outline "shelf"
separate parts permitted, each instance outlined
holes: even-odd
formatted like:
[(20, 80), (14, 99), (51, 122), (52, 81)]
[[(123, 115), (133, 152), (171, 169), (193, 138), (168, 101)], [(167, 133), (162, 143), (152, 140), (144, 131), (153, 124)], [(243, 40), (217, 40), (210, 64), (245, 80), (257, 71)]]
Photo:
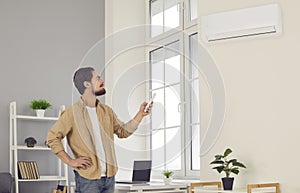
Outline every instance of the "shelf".
[(49, 150), (47, 151), (52, 150), (46, 146), (40, 146), (28, 147), (24, 145), (17, 145), (19, 146), (14, 146), (13, 145), (12, 150), (17, 150), (15, 149), (20, 150), (34, 150), (32, 151), (37, 150)]
[(20, 179), (17, 181), (22, 182), (26, 182), (35, 181), (33, 182), (38, 181), (67, 181), (67, 178), (66, 177), (54, 176), (40, 176), (40, 178), (38, 179)]
[(15, 115), (14, 114), (15, 118), (20, 119), (35, 120), (55, 120), (53, 121), (58, 120), (58, 117), (40, 117), (34, 116), (20, 115)]
[[(15, 193), (20, 193), (20, 183), (24, 183), (31, 182), (27, 185), (32, 187), (31, 183), (48, 182), (52, 182), (56, 183), (61, 181), (65, 184), (68, 184), (68, 165), (63, 163), (59, 158), (54, 166), (56, 171), (47, 172), (42, 175), (41, 174), (39, 179), (18, 179), (19, 176), (22, 176), (21, 172), (23, 173), (23, 177), (29, 177), (31, 178), (36, 177), (36, 173), (39, 173), (35, 165), (36, 163), (35, 159), (42, 158), (46, 163), (40, 163), (39, 168), (48, 167), (48, 163), (52, 160), (47, 160), (48, 156), (56, 156), (51, 153), (51, 149), (42, 143), (33, 147), (27, 147), (26, 143), (19, 142), (19, 145), (17, 141), (21, 138), (25, 138), (30, 133), (23, 131), (24, 132), (19, 132), (18, 126), (23, 124), (25, 122), (30, 125), (34, 128), (40, 128), (42, 123), (46, 127), (50, 128), (52, 123), (58, 120), (60, 118), (51, 116), (45, 117), (38, 117), (34, 115), (23, 115), (17, 114), (17, 102), (11, 102), (10, 105), (9, 121), (10, 129), (9, 139), (10, 143), (10, 149), (9, 153), (10, 167), (9, 172), (14, 175), (15, 180), (14, 187)], [(40, 133), (37, 137), (38, 141), (42, 142), (47, 134), (47, 129), (42, 129), (43, 133)], [(27, 154), (29, 151), (33, 154), (32, 161), (22, 161), (24, 156), (23, 153)], [(67, 148), (67, 142), (65, 138), (62, 142), (64, 148)], [(40, 152), (45, 150), (47, 155), (39, 155), (44, 152)], [(40, 156), (46, 156), (44, 158)], [(33, 162), (31, 163), (25, 163), (27, 162)]]

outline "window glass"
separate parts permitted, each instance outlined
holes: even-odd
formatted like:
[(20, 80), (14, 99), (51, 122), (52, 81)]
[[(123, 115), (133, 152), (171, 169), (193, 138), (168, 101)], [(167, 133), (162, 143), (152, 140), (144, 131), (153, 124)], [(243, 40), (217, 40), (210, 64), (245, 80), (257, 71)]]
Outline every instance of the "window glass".
[(180, 125), (181, 121), (181, 114), (178, 109), (180, 104), (180, 86), (179, 84), (177, 85), (168, 87), (165, 89), (166, 101), (165, 109), (166, 115), (166, 127), (171, 127)]
[(191, 79), (200, 77), (199, 76), (199, 69), (198, 65), (199, 63), (198, 42), (198, 33), (189, 36), (189, 52), (190, 54), (188, 60), (189, 58), (189, 65), (190, 73), (189, 75)]
[(180, 82), (180, 55), (178, 55), (173, 57), (172, 57), (165, 60), (165, 73), (165, 83), (168, 85), (178, 83)]
[(179, 6), (180, 0), (151, 0), (150, 3), (150, 15), (151, 33), (151, 37), (154, 37), (167, 31), (174, 28), (178, 27), (180, 24), (180, 10)]
[(163, 48), (160, 48), (150, 52), (151, 72), (152, 89), (154, 89), (162, 87), (164, 84), (164, 52)]
[(189, 76), (189, 90), (190, 88), (189, 96), (190, 102), (189, 106), (190, 112), (190, 118), (189, 122), (190, 128), (190, 136), (189, 140), (191, 141), (191, 170), (200, 170), (200, 136), (199, 138), (200, 132), (200, 120), (199, 107), (200, 109), (199, 100), (199, 72), (198, 65), (199, 61), (198, 52), (198, 40), (197, 42), (198, 34), (196, 33), (189, 36), (189, 71), (190, 69)]
[(189, 0), (189, 9), (190, 7), (189, 12), (190, 10), (189, 15), (189, 20), (191, 21), (197, 18), (198, 16), (197, 11), (198, 5), (197, 0)]
[(165, 150), (164, 152), (165, 139), (164, 130), (153, 130), (152, 133), (151, 137), (152, 141), (152, 148), (151, 153), (153, 169), (156, 170), (162, 171), (164, 168), (165, 158), (164, 160)]
[(199, 115), (199, 110), (198, 110), (200, 106), (199, 103), (199, 79), (195, 79), (190, 82), (190, 115), (190, 120), (191, 124), (198, 123), (199, 123), (200, 116)]
[(163, 29), (164, 24), (163, 7), (163, 0), (151, 0), (150, 3), (151, 21), (151, 36), (153, 37), (158, 35), (164, 32)]
[[(165, 122), (165, 110), (164, 93), (164, 88), (160, 88), (162, 89), (158, 89), (152, 92), (152, 97), (154, 93), (156, 93), (155, 102), (155, 106), (154, 104), (151, 110), (152, 111), (151, 116), (151, 126), (152, 130), (163, 128), (164, 128)], [(154, 141), (153, 145), (155, 145), (156, 142)]]
[(192, 128), (191, 137), (192, 141), (191, 139), (192, 146), (191, 144), (192, 149), (191, 154), (192, 159), (191, 170), (200, 170), (200, 139), (199, 135), (200, 135), (199, 127), (200, 129), (199, 125), (197, 125), (190, 127)]
[(162, 87), (164, 84), (164, 62), (162, 61), (160, 62), (158, 62), (152, 63), (151, 73), (152, 77), (151, 82), (152, 80), (152, 89), (154, 89)]
[(181, 170), (181, 159), (182, 154), (181, 143), (181, 136), (180, 127), (175, 127), (177, 128), (172, 128), (166, 129), (166, 160), (167, 160), (166, 164), (166, 168), (170, 169), (171, 170)]
[(179, 41), (177, 41), (170, 44), (165, 47), (165, 83), (169, 85), (172, 84), (181, 82), (180, 81), (180, 67), (181, 63), (180, 62), (179, 47)]
[(173, 28), (174, 28), (178, 27), (180, 22), (179, 21), (180, 14), (179, 9), (180, 11), (179, 4), (180, 0), (165, 0), (164, 17), (165, 30), (163, 31), (167, 31)]

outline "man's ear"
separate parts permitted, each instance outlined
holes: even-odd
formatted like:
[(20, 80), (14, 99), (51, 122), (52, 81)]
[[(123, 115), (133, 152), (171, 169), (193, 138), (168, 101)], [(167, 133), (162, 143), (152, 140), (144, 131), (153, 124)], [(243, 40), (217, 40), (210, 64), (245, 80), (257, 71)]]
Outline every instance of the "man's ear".
[(86, 81), (84, 81), (83, 85), (87, 88), (89, 88), (91, 85), (91, 83)]

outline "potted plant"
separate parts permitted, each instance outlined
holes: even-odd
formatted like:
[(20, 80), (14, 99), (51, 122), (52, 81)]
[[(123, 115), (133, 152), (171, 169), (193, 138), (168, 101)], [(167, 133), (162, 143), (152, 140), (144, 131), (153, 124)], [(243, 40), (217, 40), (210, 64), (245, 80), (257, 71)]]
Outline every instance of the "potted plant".
[(168, 185), (171, 183), (172, 179), (171, 176), (175, 173), (173, 171), (169, 170), (164, 170), (163, 172), (164, 178), (164, 182), (167, 186)]
[(215, 160), (210, 163), (210, 164), (214, 164), (219, 165), (211, 169), (216, 169), (219, 173), (224, 172), (225, 172), (226, 177), (222, 178), (222, 181), (224, 190), (232, 190), (234, 178), (229, 176), (233, 173), (237, 175), (239, 174), (239, 169), (242, 168), (246, 168), (246, 166), (242, 163), (237, 161), (237, 159), (229, 159), (228, 157), (232, 152), (233, 151), (229, 148), (227, 148), (223, 154), (224, 155), (215, 155)]
[(44, 117), (44, 113), (46, 109), (50, 108), (52, 106), (48, 101), (43, 99), (38, 99), (40, 100), (33, 100), (31, 101), (29, 107), (30, 105), (30, 108), (36, 111), (37, 118), (38, 117)]

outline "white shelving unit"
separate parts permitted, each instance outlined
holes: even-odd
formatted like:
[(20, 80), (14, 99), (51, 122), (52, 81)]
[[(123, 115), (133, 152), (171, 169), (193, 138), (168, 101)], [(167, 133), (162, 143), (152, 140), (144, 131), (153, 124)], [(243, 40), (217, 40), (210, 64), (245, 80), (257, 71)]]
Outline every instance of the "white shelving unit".
[[(15, 181), (15, 193), (19, 193), (19, 182), (34, 182), (49, 181), (58, 182), (62, 184), (68, 185), (68, 166), (59, 159), (57, 159), (57, 168), (56, 175), (40, 175), (40, 179), (19, 179), (18, 172), (18, 161), (23, 161), (18, 159), (18, 151), (36, 151), (38, 152), (43, 151), (47, 151), (51, 152), (51, 149), (46, 146), (39, 145), (29, 149), (26, 145), (22, 145), (18, 144), (18, 120), (28, 120), (40, 122), (40, 121), (45, 122), (54, 121), (58, 120), (58, 117), (41, 117), (21, 115), (17, 115), (17, 106), (16, 102), (11, 102), (10, 105), (10, 156), (9, 154), (10, 160), (10, 172), (14, 175)], [(65, 149), (67, 144), (64, 138), (63, 143)], [(48, 128), (44, 128), (45, 130), (45, 137), (49, 128)]]

